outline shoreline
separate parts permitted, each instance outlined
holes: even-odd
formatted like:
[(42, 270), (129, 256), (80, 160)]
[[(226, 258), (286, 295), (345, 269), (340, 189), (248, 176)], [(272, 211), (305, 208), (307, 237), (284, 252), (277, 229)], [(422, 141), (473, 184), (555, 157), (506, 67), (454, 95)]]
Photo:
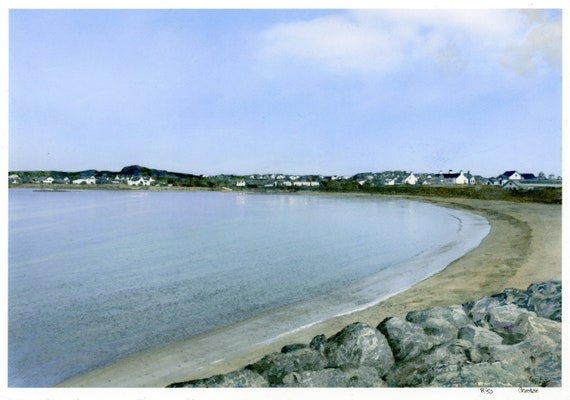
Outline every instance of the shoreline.
[(192, 340), (194, 347), (212, 340), (213, 336), (232, 351), (196, 370), (190, 371), (187, 365), (200, 363), (192, 349), (187, 349), (179, 342), (125, 358), (112, 364), (62, 382), (55, 387), (163, 387), (173, 382), (201, 378), (229, 372), (256, 361), (266, 354), (277, 351), (284, 345), (294, 343), (307, 343), (318, 334), (332, 335), (350, 323), (360, 321), (375, 326), (387, 316), (404, 316), (409, 310), (463, 303), (470, 300), (501, 291), (507, 287), (525, 288), (531, 283), (561, 277), (561, 206), (532, 203), (517, 203), (484, 200), (401, 197), (411, 200), (428, 202), (440, 206), (460, 209), (484, 216), (491, 224), (491, 231), (478, 246), (440, 271), (407, 289), (367, 308), (328, 319), (288, 333), (284, 333), (275, 340), (243, 350), (222, 332), (216, 331)]

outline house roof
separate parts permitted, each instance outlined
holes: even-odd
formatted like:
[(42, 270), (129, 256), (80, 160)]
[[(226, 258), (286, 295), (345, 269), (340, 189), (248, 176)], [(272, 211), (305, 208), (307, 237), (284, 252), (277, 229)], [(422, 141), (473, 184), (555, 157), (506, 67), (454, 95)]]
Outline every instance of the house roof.
[(456, 178), (460, 176), (462, 174), (460, 173), (444, 173), (441, 175), (445, 178)]

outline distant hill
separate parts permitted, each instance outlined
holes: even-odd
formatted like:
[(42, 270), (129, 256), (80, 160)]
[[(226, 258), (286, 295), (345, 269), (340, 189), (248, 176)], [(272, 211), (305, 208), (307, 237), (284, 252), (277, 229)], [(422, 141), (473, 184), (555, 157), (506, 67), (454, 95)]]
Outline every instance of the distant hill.
[(195, 178), (200, 176), (196, 175), (184, 173), (174, 172), (163, 170), (152, 169), (136, 165), (124, 167), (120, 172), (119, 170), (118, 175), (125, 176), (147, 176), (157, 180), (161, 178), (166, 178), (185, 179), (190, 177)]
[(92, 169), (72, 172), (56, 171), (9, 171), (9, 176), (13, 177), (17, 176), (17, 182), (10, 181), (10, 183), (35, 184), (40, 184), (50, 177), (54, 179), (52, 183), (68, 183), (80, 179), (86, 179), (94, 177), (98, 185), (125, 183), (123, 182), (129, 178), (152, 178), (156, 184), (178, 186), (213, 187), (212, 183), (202, 176), (192, 174), (173, 172), (162, 170), (153, 169), (137, 165), (123, 167), (120, 171), (101, 171)]

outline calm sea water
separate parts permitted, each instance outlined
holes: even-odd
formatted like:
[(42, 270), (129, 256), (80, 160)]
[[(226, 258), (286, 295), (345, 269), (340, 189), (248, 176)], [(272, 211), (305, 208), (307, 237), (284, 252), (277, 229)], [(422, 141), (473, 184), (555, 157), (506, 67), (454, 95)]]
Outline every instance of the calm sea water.
[[(298, 195), (267, 195), (209, 192), (101, 191), (40, 192), (13, 188), (9, 192), (9, 317), (8, 382), (11, 387), (52, 386), (72, 376), (112, 362), (123, 356), (192, 337), (261, 315), (281, 321), (280, 330), (290, 330), (336, 314), (348, 312), (404, 289), (435, 272), (477, 245), (490, 229), (482, 217), (418, 202), (377, 198)], [(287, 323), (280, 315), (288, 309)]]

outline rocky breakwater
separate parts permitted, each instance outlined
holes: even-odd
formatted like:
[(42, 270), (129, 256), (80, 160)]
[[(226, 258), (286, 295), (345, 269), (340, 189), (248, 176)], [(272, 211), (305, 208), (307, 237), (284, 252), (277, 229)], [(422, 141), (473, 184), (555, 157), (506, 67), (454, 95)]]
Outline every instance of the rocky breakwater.
[(531, 285), (527, 290), (507, 289), (501, 293), (451, 307), (436, 307), (408, 313), (405, 318), (388, 317), (376, 327), (358, 322), (349, 325), (330, 338), (321, 335), (314, 337), (309, 344), (294, 344), (283, 347), (281, 352), (267, 355), (257, 362), (224, 375), (172, 384), (167, 387), (480, 387), (561, 386), (561, 281), (550, 281)]

